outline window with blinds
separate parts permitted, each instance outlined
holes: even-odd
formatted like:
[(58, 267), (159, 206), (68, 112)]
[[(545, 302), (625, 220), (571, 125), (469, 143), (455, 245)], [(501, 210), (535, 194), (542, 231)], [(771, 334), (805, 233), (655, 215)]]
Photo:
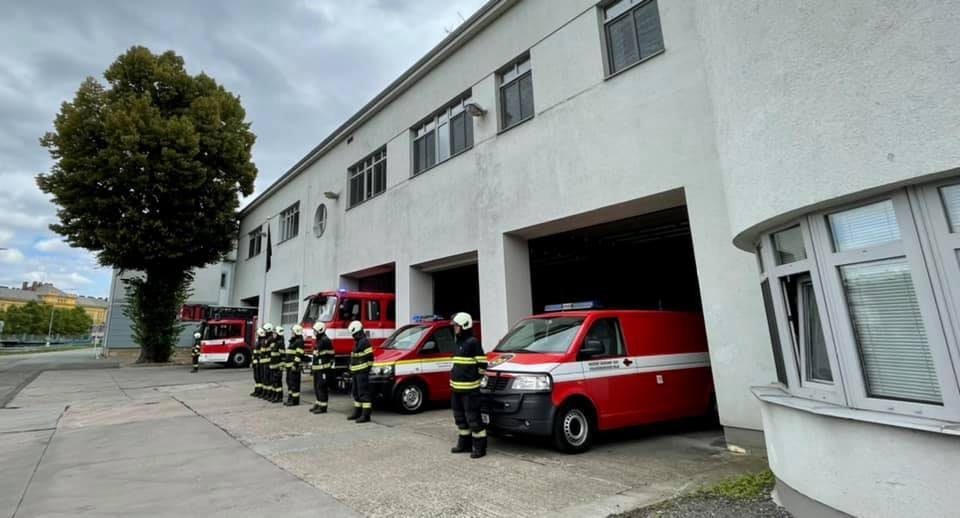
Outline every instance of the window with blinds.
[(298, 323), (299, 297), (299, 289), (294, 289), (281, 294), (281, 325), (290, 325)]
[(616, 73), (664, 50), (662, 31), (656, 0), (621, 0), (606, 7), (603, 12), (608, 60), (607, 66), (610, 74)]

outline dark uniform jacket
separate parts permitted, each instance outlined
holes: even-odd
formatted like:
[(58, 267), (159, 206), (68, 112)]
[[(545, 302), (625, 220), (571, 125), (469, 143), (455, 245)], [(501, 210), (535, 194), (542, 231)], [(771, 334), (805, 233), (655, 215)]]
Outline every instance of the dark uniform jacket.
[(479, 389), (481, 380), (487, 366), (487, 358), (479, 341), (468, 330), (463, 330), (456, 338), (456, 350), (453, 360), (450, 385), (455, 392), (465, 392)]
[(355, 337), (356, 342), (351, 356), (350, 367), (350, 373), (368, 373), (372, 366), (374, 357), (372, 347), (366, 336), (361, 332), (358, 339)]
[(270, 361), (269, 362), (272, 368), (283, 367), (283, 359), (282, 357), (284, 349), (283, 342), (283, 338), (275, 333), (267, 339)]
[(313, 355), (312, 368), (313, 371), (332, 369), (334, 362), (334, 356), (335, 352), (330, 339), (325, 333), (318, 335)]
[(286, 368), (300, 368), (304, 351), (304, 341), (302, 336), (295, 335), (290, 338), (286, 351), (285, 362)]

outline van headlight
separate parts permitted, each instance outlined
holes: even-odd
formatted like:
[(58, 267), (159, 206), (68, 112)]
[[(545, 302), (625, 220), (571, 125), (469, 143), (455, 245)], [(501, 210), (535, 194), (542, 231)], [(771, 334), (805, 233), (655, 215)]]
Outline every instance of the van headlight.
[(374, 366), (371, 371), (371, 374), (382, 377), (392, 377), (394, 374), (394, 365), (386, 365), (384, 366)]
[(488, 378), (487, 376), (483, 376), (480, 381), (480, 387), (482, 388), (486, 388), (488, 384)]
[(515, 390), (532, 391), (549, 391), (552, 387), (551, 379), (548, 375), (542, 374), (540, 375), (520, 375), (515, 377), (512, 382), (511, 388)]

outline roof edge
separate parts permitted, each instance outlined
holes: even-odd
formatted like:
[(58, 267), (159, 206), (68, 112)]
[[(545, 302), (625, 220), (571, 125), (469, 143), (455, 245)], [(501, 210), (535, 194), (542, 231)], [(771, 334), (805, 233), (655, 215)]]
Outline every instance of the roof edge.
[(248, 214), (276, 191), (318, 160), (336, 145), (346, 138), (348, 133), (383, 109), (386, 105), (440, 64), (450, 54), (457, 50), (498, 17), (521, 0), (488, 0), (485, 4), (391, 83), (349, 118), (249, 203), (238, 213), (241, 218)]

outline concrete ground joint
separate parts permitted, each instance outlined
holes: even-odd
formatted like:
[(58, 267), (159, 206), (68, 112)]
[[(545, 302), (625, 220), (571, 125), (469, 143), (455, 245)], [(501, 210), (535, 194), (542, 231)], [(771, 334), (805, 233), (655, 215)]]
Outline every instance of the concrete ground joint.
[(15, 509), (10, 518), (15, 518), (22, 505), (26, 495), (29, 490), (39, 468), (46, 454), (49, 447), (52, 443), (61, 419), (70, 407), (70, 405), (66, 405), (62, 411), (59, 414), (53, 428), (52, 432), (48, 438), (40, 455), (26, 483), (18, 501)]

